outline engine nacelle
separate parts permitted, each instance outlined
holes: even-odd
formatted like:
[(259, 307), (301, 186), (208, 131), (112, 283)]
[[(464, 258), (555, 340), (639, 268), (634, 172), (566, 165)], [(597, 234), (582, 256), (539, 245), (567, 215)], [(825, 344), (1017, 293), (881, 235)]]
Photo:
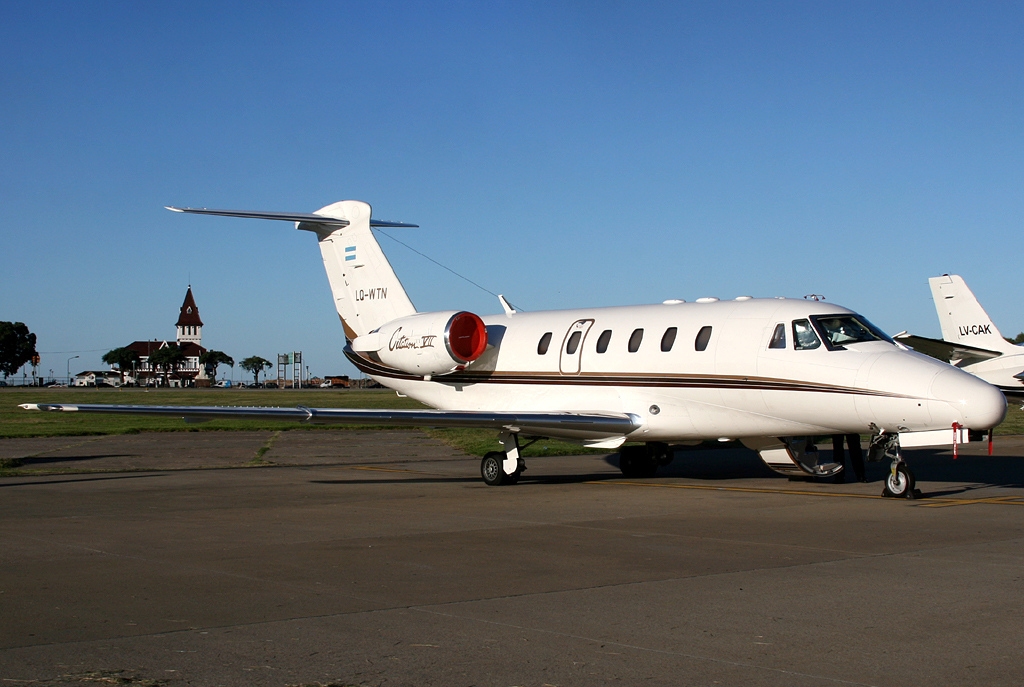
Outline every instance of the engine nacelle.
[(354, 351), (374, 354), (381, 363), (408, 373), (426, 376), (441, 375), (458, 370), (480, 357), (487, 345), (487, 330), (481, 318), (472, 313), (464, 311), (448, 311), (418, 314), (394, 320), (382, 326), (378, 330), (357, 338), (351, 343)]

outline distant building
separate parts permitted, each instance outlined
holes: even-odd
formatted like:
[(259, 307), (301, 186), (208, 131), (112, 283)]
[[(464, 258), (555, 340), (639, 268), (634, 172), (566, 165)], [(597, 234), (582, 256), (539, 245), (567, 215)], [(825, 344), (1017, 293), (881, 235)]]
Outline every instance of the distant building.
[(126, 346), (139, 355), (140, 362), (133, 375), (129, 375), (137, 384), (150, 386), (166, 384), (173, 387), (193, 386), (201, 370), (199, 358), (207, 350), (201, 346), (203, 324), (189, 284), (176, 324), (176, 343), (185, 355), (185, 362), (175, 371), (154, 370), (149, 363), (149, 357), (156, 351), (173, 343), (166, 340), (136, 341)]
[(105, 371), (84, 371), (77, 374), (73, 377), (72, 386), (79, 387), (87, 387), (104, 386), (121, 387), (121, 378), (120, 373), (116, 371), (107, 370)]

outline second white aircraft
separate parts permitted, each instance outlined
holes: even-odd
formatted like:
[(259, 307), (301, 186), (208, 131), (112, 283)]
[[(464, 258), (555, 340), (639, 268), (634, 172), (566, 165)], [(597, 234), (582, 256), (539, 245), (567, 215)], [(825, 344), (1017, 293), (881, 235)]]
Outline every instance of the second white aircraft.
[(950, 363), (996, 386), (1010, 398), (1024, 401), (1024, 347), (1011, 343), (1005, 339), (960, 275), (943, 275), (928, 279), (943, 337), (939, 340), (903, 333), (897, 334), (896, 339), (914, 349)]

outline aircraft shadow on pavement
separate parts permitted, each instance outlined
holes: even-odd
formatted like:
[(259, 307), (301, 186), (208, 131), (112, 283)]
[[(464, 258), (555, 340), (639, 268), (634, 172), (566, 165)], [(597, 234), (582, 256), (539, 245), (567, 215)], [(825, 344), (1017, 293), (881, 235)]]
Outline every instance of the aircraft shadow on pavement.
[[(310, 483), (319, 484), (453, 484), (459, 483), (483, 484), (481, 477), (477, 476), (468, 477), (462, 476), (382, 476), (375, 478), (339, 479), (331, 480), (310, 480)], [(522, 477), (520, 483), (551, 484), (568, 484), (621, 479), (621, 474), (600, 473), (555, 475), (538, 475), (532, 479), (528, 471)]]
[(79, 461), (88, 461), (106, 458), (128, 458), (139, 457), (135, 454), (95, 454), (93, 455), (55, 456), (45, 456), (27, 457), (18, 459), (22, 466), (42, 465), (54, 463), (63, 463)]
[[(924, 496), (943, 496), (967, 492), (986, 487), (1024, 488), (1024, 458), (1015, 456), (962, 455), (955, 461), (948, 450), (918, 449), (903, 452), (920, 483), (944, 482), (957, 485), (946, 489), (924, 491)], [(787, 477), (771, 471), (752, 450), (730, 444), (723, 447), (696, 447), (677, 450), (673, 462), (658, 469), (657, 478), (673, 478), (712, 481), (766, 478), (788, 481)], [(321, 484), (384, 484), (395, 483), (418, 484), (471, 483), (480, 482), (479, 476), (394, 474), (382, 473), (344, 479), (310, 481)], [(528, 471), (521, 477), (521, 483), (546, 484), (569, 484), (624, 479), (619, 472), (547, 474)], [(864, 464), (867, 482), (881, 484), (889, 473), (889, 461)], [(604, 456), (604, 461), (617, 469), (619, 465), (619, 454)], [(834, 478), (815, 478), (808, 475), (807, 482), (834, 483)], [(855, 481), (848, 462), (842, 481)], [(831, 460), (831, 450), (819, 446), (823, 459)], [(527, 465), (544, 463), (545, 458), (527, 458)]]
[[(941, 482), (956, 483), (958, 487), (948, 491), (927, 493), (934, 496), (963, 492), (986, 486), (1009, 488), (1024, 488), (1024, 458), (1017, 456), (962, 455), (955, 461), (948, 449), (917, 449), (904, 451), (904, 455), (919, 482)], [(702, 480), (724, 480), (742, 478), (773, 478), (784, 480), (789, 478), (772, 471), (763, 463), (754, 451), (733, 445), (721, 448), (694, 447), (677, 450), (673, 462), (658, 469), (658, 476)], [(889, 473), (890, 465), (887, 460), (875, 463), (865, 462), (865, 475), (868, 482), (882, 482)], [(619, 466), (619, 454), (611, 454), (605, 459), (609, 465)], [(843, 481), (854, 481), (852, 471), (847, 461)], [(824, 459), (831, 460), (832, 451), (819, 444), (819, 449)], [(820, 482), (831, 483), (833, 478), (821, 478)], [(820, 481), (808, 475), (808, 481)], [(969, 487), (960, 486), (965, 483), (976, 485)]]
[(71, 483), (115, 480), (138, 479), (158, 477), (165, 477), (168, 473), (137, 473), (133, 474), (124, 474), (74, 477), (64, 478), (57, 477), (33, 481), (0, 481), (0, 488)]

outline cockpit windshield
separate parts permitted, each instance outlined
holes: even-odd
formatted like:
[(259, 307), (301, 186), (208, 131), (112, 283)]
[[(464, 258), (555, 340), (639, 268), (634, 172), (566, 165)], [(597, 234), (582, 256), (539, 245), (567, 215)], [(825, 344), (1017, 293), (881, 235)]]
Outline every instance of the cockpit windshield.
[(894, 343), (890, 337), (859, 315), (847, 315), (836, 315), (812, 316), (811, 319), (818, 330), (830, 347), (837, 348), (852, 344), (870, 341), (883, 341)]

